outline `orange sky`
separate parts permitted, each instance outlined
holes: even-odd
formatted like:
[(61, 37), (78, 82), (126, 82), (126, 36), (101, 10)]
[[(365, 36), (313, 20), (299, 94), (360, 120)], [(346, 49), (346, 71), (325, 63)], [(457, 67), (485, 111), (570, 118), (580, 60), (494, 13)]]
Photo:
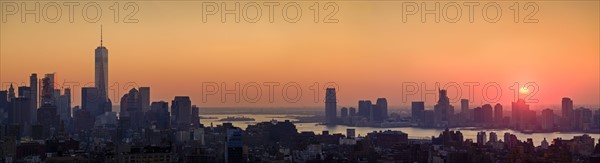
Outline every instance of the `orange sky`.
[[(419, 100), (419, 96), (410, 96), (407, 102), (403, 102), (402, 82), (426, 83), (428, 89), (433, 89), (434, 83), (451, 83), (478, 82), (472, 105), (488, 103), (482, 99), (482, 87), (487, 83), (498, 83), (502, 89), (501, 103), (507, 106), (515, 99), (510, 87), (516, 82), (522, 84), (535, 81), (540, 90), (533, 96), (541, 104), (559, 104), (563, 96), (571, 97), (577, 105), (598, 105), (600, 100), (600, 5), (598, 1), (565, 1), (535, 2), (540, 10), (533, 16), (539, 23), (522, 23), (523, 18), (533, 10), (524, 10), (524, 2), (520, 2), (519, 23), (513, 21), (512, 2), (498, 1), (503, 11), (500, 20), (495, 23), (486, 22), (482, 16), (482, 7), (489, 2), (481, 2), (474, 10), (474, 23), (469, 22), (468, 9), (460, 2), (463, 17), (456, 23), (449, 23), (442, 17), (439, 23), (434, 22), (434, 15), (428, 15), (424, 24), (420, 21), (421, 15), (409, 15), (405, 24), (402, 20), (403, 1), (336, 1), (339, 10), (334, 17), (339, 23), (313, 23), (314, 12), (308, 8), (315, 2), (297, 1), (302, 10), (302, 16), (297, 23), (287, 23), (281, 14), (283, 2), (275, 9), (274, 22), (269, 23), (267, 7), (258, 2), (262, 9), (262, 18), (256, 23), (248, 23), (242, 17), (238, 24), (230, 14), (225, 24), (220, 21), (220, 15), (209, 15), (206, 23), (202, 22), (202, 1), (163, 1), (135, 2), (140, 9), (134, 16), (139, 23), (113, 22), (112, 2), (101, 2), (103, 16), (96, 24), (83, 21), (81, 9), (88, 1), (83, 1), (75, 8), (74, 22), (68, 22), (67, 7), (62, 6), (63, 14), (58, 23), (50, 23), (43, 19), (35, 24), (33, 15), (26, 15), (27, 22), (22, 24), (20, 14), (6, 16), (0, 26), (1, 83), (28, 81), (28, 76), (33, 72), (40, 74), (56, 72), (60, 82), (78, 82), (80, 86), (93, 81), (94, 50), (99, 44), (100, 23), (104, 28), (104, 45), (109, 49), (109, 83), (119, 83), (115, 97), (110, 97), (115, 103), (126, 90), (122, 86), (131, 81), (140, 86), (150, 86), (152, 100), (172, 100), (175, 95), (190, 95), (194, 104), (202, 106), (322, 106), (322, 102), (315, 102), (313, 83), (335, 82), (338, 86), (339, 106), (356, 106), (358, 100), (386, 97), (391, 106), (409, 105), (411, 100)], [(208, 96), (207, 101), (203, 101), (202, 82), (226, 83), (230, 89), (237, 82), (244, 84), (255, 82), (261, 85), (267, 82), (280, 82), (275, 89), (274, 102), (269, 102), (267, 86), (262, 86), (262, 97), (255, 103), (242, 100), (238, 103), (229, 94), (225, 103), (221, 102), (220, 94)], [(281, 95), (283, 84), (297, 82), (302, 88), (302, 98), (296, 103), (286, 102)], [(332, 11), (323, 9), (325, 2), (319, 2), (321, 19)], [(7, 2), (1, 1), (3, 18), (7, 11)], [(79, 105), (80, 89), (75, 90), (75, 104)], [(467, 99), (468, 87), (462, 87), (462, 97)], [(120, 10), (119, 18), (123, 19), (129, 10)], [(427, 96), (427, 104), (434, 104), (435, 97)], [(322, 99), (325, 91), (321, 89), (316, 99)], [(431, 10), (435, 2), (427, 1), (426, 5)], [(51, 7), (48, 11), (51, 18), (56, 13)], [(248, 94), (253, 97), (256, 93), (253, 87)], [(449, 95), (456, 95), (456, 90), (449, 89)], [(450, 3), (440, 0), (441, 7)], [(493, 18), (495, 10), (487, 10)], [(240, 1), (241, 8), (249, 2)], [(41, 1), (41, 8), (49, 2)], [(227, 2), (228, 7), (233, 7), (233, 2)], [(292, 96), (296, 93), (292, 90), (287, 93)], [(287, 13), (294, 16), (293, 9)], [(452, 17), (455, 12), (447, 11)]]

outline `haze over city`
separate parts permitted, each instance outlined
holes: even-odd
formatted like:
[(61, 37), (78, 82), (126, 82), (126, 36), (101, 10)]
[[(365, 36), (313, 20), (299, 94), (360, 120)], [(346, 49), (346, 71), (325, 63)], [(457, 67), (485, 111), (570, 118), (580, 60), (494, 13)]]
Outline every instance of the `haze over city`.
[[(203, 22), (201, 2), (136, 2), (140, 9), (135, 15), (136, 23), (113, 22), (113, 10), (108, 9), (113, 3), (99, 2), (103, 16), (95, 23), (86, 22), (76, 10), (72, 24), (65, 13), (57, 23), (49, 23), (42, 17), (40, 23), (35, 23), (33, 15), (26, 15), (26, 23), (21, 23), (19, 15), (7, 15), (1, 28), (1, 80), (3, 89), (8, 88), (7, 82), (25, 83), (29, 72), (45, 73), (56, 72), (58, 82), (93, 83), (92, 64), (93, 52), (89, 49), (98, 45), (100, 23), (104, 26), (105, 45), (110, 47), (110, 83), (119, 83), (121, 87), (129, 82), (153, 88), (152, 100), (167, 100), (176, 95), (189, 95), (194, 102), (209, 107), (254, 107), (277, 106), (290, 107), (321, 106), (321, 102), (314, 102), (314, 92), (310, 88), (316, 82), (322, 87), (329, 82), (337, 83), (340, 104), (347, 106), (356, 105), (357, 100), (372, 97), (387, 97), (391, 106), (409, 106), (411, 100), (420, 100), (420, 96), (409, 96), (409, 100), (403, 100), (403, 82), (424, 83), (429, 90), (435, 90), (435, 81), (442, 85), (454, 82), (462, 86), (462, 98), (467, 98), (468, 88), (464, 83), (477, 81), (472, 102), (479, 104), (490, 103), (483, 100), (482, 86), (489, 83), (497, 83), (502, 89), (502, 97), (499, 103), (508, 104), (516, 100), (511, 89), (515, 82), (522, 85), (533, 81), (539, 88), (533, 97), (539, 100), (538, 104), (557, 105), (562, 97), (571, 97), (578, 105), (597, 106), (600, 100), (599, 37), (598, 5), (591, 1), (578, 1), (565, 5), (561, 2), (537, 2), (539, 10), (533, 18), (540, 21), (536, 23), (514, 22), (510, 2), (499, 2), (504, 14), (498, 22), (491, 24), (478, 15), (481, 10), (477, 10), (472, 23), (464, 5), (462, 17), (457, 23), (448, 23), (443, 15), (439, 23), (435, 23), (435, 15), (426, 15), (426, 23), (421, 22), (421, 14), (409, 15), (403, 23), (402, 2), (336, 2), (339, 8), (334, 17), (339, 23), (313, 23), (312, 18), (311, 2), (298, 2), (304, 10), (303, 18), (295, 23), (286, 22), (279, 14), (274, 14), (274, 23), (268, 20), (267, 8), (263, 6), (261, 21), (249, 24), (242, 16), (240, 24), (235, 22), (235, 15), (228, 15), (226, 23), (221, 22), (220, 14), (207, 16), (207, 22)], [(229, 87), (255, 82), (262, 86), (262, 96), (258, 102), (236, 101), (231, 96), (223, 103), (220, 94), (209, 96), (206, 101), (202, 100), (203, 82), (225, 83)], [(302, 100), (293, 103), (285, 101), (280, 93), (284, 84), (296, 82), (302, 87)], [(273, 102), (269, 102), (265, 82), (279, 82)], [(428, 94), (427, 103), (433, 104), (437, 98)], [(450, 97), (456, 95), (456, 88), (448, 88)], [(79, 95), (74, 95), (74, 103), (80, 103)], [(493, 88), (488, 91), (489, 96), (495, 96)], [(120, 89), (117, 98), (128, 90)], [(522, 10), (521, 17), (530, 11)], [(433, 8), (434, 2), (426, 4)]]

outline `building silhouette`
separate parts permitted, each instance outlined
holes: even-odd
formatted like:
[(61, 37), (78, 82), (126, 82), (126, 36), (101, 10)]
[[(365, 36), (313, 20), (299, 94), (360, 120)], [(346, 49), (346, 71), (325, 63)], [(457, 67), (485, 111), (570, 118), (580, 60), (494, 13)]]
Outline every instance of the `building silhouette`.
[(370, 116), (370, 109), (372, 104), (370, 100), (360, 100), (358, 104), (358, 115), (365, 118), (369, 118)]
[(461, 99), (461, 114), (462, 114), (464, 119), (468, 121), (471, 121), (472, 119), (472, 114), (469, 109), (469, 100), (467, 99)]
[(112, 111), (112, 103), (108, 96), (108, 52), (107, 48), (103, 45), (102, 32), (102, 28), (101, 26), (100, 45), (95, 50), (95, 87), (97, 90), (98, 107), (105, 111)]
[(388, 116), (388, 106), (387, 99), (385, 98), (378, 98), (376, 102), (376, 109), (377, 107), (374, 117), (374, 121), (376, 121), (380, 122), (386, 120)]
[(94, 87), (83, 87), (81, 90), (81, 109), (85, 110), (89, 112), (91, 116), (95, 117), (104, 113), (104, 108), (100, 108), (101, 105), (99, 104), (102, 100), (99, 97), (98, 89)]
[(37, 104), (39, 103), (38, 99), (39, 95), (38, 82), (38, 78), (36, 73), (32, 73), (30, 77), (30, 94), (29, 96), (31, 104), (30, 105), (31, 109), (35, 111), (34, 112), (32, 116), (34, 120), (34, 122), (37, 122), (37, 114), (36, 110), (37, 110), (39, 105)]
[(325, 119), (326, 119), (325, 123), (328, 124), (335, 124), (337, 120), (337, 112), (336, 110), (337, 106), (337, 102), (335, 88), (328, 88), (326, 89), (325, 104)]
[(526, 102), (522, 99), (518, 99), (517, 102), (513, 102), (512, 105), (512, 112), (511, 123), (514, 128), (520, 129), (522, 128), (526, 125), (528, 121), (535, 120), (535, 117), (529, 117), (530, 113), (529, 105), (525, 103)]
[(413, 121), (422, 121), (423, 117), (423, 113), (425, 109), (425, 105), (423, 101), (413, 101), (411, 104), (411, 116)]
[(554, 120), (555, 116), (553, 110), (548, 108), (542, 111), (542, 120), (541, 124), (542, 130), (549, 131), (551, 131), (553, 128), (554, 130)]
[(187, 96), (176, 96), (172, 102), (171, 107), (171, 119), (172, 123), (170, 123), (178, 128), (185, 128), (189, 127), (191, 120), (191, 102), (189, 97)]
[(435, 117), (434, 121), (437, 126), (447, 126), (451, 120), (451, 119), (454, 114), (454, 108), (450, 103), (449, 99), (447, 95), (447, 91), (445, 90), (439, 90), (439, 98), (437, 103), (434, 107)]
[(562, 100), (561, 115), (562, 113), (561, 126), (562, 128), (567, 129), (572, 127), (572, 115), (574, 110), (573, 106), (573, 102), (570, 98), (566, 97), (565, 96)]
[(348, 108), (346, 107), (342, 107), (340, 111), (341, 111), (341, 118), (347, 118), (348, 116)]
[(497, 103), (494, 107), (494, 119), (496, 124), (502, 124), (503, 118), (504, 120), (503, 113), (503, 108), (501, 104)]

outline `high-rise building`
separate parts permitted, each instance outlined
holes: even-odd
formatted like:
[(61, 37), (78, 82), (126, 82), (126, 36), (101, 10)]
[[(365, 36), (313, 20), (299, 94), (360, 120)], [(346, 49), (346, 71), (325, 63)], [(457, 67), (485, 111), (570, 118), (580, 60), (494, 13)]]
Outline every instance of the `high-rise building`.
[(12, 99), (16, 98), (15, 91), (13, 86), (12, 83), (11, 84), (8, 90), (8, 100), (9, 102), (13, 100)]
[(187, 96), (176, 96), (172, 102), (171, 107), (171, 115), (172, 125), (174, 125), (178, 127), (179, 128), (187, 128), (189, 125), (191, 121), (191, 102), (189, 97)]
[(472, 121), (473, 120), (472, 118), (472, 114), (469, 109), (469, 100), (467, 99), (461, 99), (461, 113), (464, 119), (468, 121)]
[(486, 132), (482, 131), (480, 132), (478, 132), (477, 135), (477, 144), (481, 146), (481, 145), (485, 145), (486, 141), (487, 141), (486, 136)]
[(377, 121), (377, 117), (376, 117), (379, 113), (380, 111), (376, 104), (374, 104), (370, 106), (369, 110), (370, 112), (368, 117), (369, 121)]
[(142, 104), (141, 95), (140, 93), (137, 89), (133, 88), (129, 91), (129, 93), (123, 95), (121, 99), (121, 108), (120, 117), (128, 117), (129, 119), (130, 124), (129, 124), (131, 128), (138, 129), (142, 128), (146, 125), (144, 122), (144, 113), (142, 110)]
[[(20, 131), (22, 131), (22, 136), (31, 136), (31, 127), (37, 123), (37, 109), (33, 109), (31, 106), (30, 97), (17, 97), (11, 102), (13, 106), (13, 114), (15, 114), (15, 123), (19, 123), (21, 128)], [(26, 96), (30, 95), (28, 91), (26, 91)]]
[(141, 110), (142, 112), (146, 112), (150, 110), (150, 88), (148, 87), (140, 87), (139, 89), (141, 104)]
[(192, 113), (191, 116), (191, 123), (192, 125), (197, 127), (200, 126), (200, 122), (199, 111), (200, 108), (198, 106), (194, 105), (192, 105), (191, 112)]
[(515, 128), (519, 129), (525, 125), (528, 120), (533, 120), (530, 118), (536, 118), (534, 117), (529, 117), (529, 119), (528, 119), (527, 115), (530, 113), (529, 106), (523, 99), (518, 99), (517, 102), (513, 102), (512, 105), (512, 112), (511, 123)]
[(336, 112), (337, 102), (335, 88), (328, 88), (326, 89), (325, 104), (325, 112), (326, 124), (335, 124), (337, 120), (337, 110)]
[(45, 77), (41, 79), (41, 90), (40, 94), (41, 102), (40, 106), (46, 104), (54, 105), (56, 104), (55, 87), (54, 88), (56, 78), (56, 74), (55, 73), (51, 73), (49, 74), (45, 74)]
[(156, 124), (159, 129), (165, 129), (169, 128), (170, 118), (170, 114), (168, 108), (168, 102), (162, 101), (158, 101), (160, 102), (152, 102), (151, 107), (151, 111), (155, 116)]
[(44, 137), (48, 137), (55, 134), (58, 131), (60, 123), (60, 118), (57, 113), (57, 106), (49, 103), (44, 103), (37, 111), (37, 117), (39, 124), (43, 125), (44, 131)]
[(569, 128), (571, 128), (572, 121), (573, 121), (572, 117), (573, 111), (573, 102), (570, 98), (566, 97), (565, 97), (563, 98), (562, 99), (562, 107), (561, 111), (562, 115), (562, 121), (561, 126), (566, 129)]
[(349, 110), (349, 116), (352, 117), (356, 116), (356, 108), (352, 107), (350, 107)]
[(98, 91), (98, 96), (102, 103), (108, 101), (108, 52), (107, 48), (103, 46), (102, 33), (102, 27), (101, 30), (100, 46), (95, 49), (95, 87)]
[(434, 107), (435, 117), (435, 121), (436, 125), (443, 126), (445, 126), (451, 119), (454, 113), (454, 108), (450, 103), (449, 99), (447, 95), (447, 91), (445, 90), (439, 90), (439, 98), (437, 103)]
[(30, 92), (30, 87), (25, 86), (22, 86), (18, 87), (18, 97), (22, 97), (29, 98)]
[(432, 127), (434, 126), (435, 112), (432, 110), (425, 110), (424, 109), (423, 114), (421, 121), (422, 126), (427, 127)]
[(592, 123), (593, 113), (591, 109), (581, 107), (579, 108), (574, 110), (572, 116), (573, 117), (572, 119), (573, 125), (572, 125), (575, 129), (582, 130), (586, 131), (591, 129)]
[(555, 116), (553, 110), (552, 110), (548, 108), (542, 111), (542, 123), (541, 125), (543, 130), (548, 131), (550, 131), (554, 129), (554, 118)]
[(483, 122), (486, 123), (492, 123), (494, 119), (493, 118), (493, 109), (491, 105), (490, 104), (486, 104), (482, 106), (483, 115), (482, 119), (483, 117)]
[(368, 118), (370, 117), (370, 108), (372, 104), (370, 100), (360, 100), (358, 104), (358, 115), (363, 117)]
[(94, 87), (84, 87), (80, 90), (82, 90), (81, 95), (81, 101), (82, 106), (81, 109), (84, 110), (88, 111), (91, 116), (95, 117), (104, 113), (103, 109), (99, 107), (99, 103), (102, 101), (99, 97), (98, 90)]
[(341, 110), (341, 117), (343, 118), (347, 118), (348, 116), (348, 108), (344, 107), (342, 107)]
[(485, 122), (484, 117), (484, 112), (482, 108), (483, 107), (477, 107), (473, 109), (473, 114), (474, 122), (478, 123), (482, 123)]
[[(57, 113), (59, 116), (61, 121), (66, 124), (70, 124), (71, 120), (71, 89), (69, 88), (65, 88), (64, 93), (63, 95), (62, 95), (58, 98)], [(68, 125), (67, 125), (67, 126), (71, 127)]]
[(10, 109), (7, 107), (9, 107), (8, 102), (8, 98), (7, 91), (3, 90), (1, 91), (0, 92), (0, 123), (7, 124), (8, 124), (8, 113)]
[(504, 116), (503, 118), (503, 106), (501, 104), (497, 103), (494, 107), (494, 119), (496, 124), (501, 124), (503, 120)]
[(9, 119), (12, 117), (12, 123), (19, 124), (20, 124), (22, 128), (21, 131), (30, 127), (33, 123), (33, 119), (31, 119), (30, 115), (32, 115), (30, 108), (30, 103), (28, 98), (24, 97), (15, 97), (11, 102), (12, 106), (12, 110)]
[(32, 94), (28, 97), (30, 97), (30, 101), (31, 103), (30, 107), (34, 108), (36, 111), (38, 107), (38, 98), (39, 94), (38, 89), (38, 78), (36, 73), (32, 73), (30, 77), (30, 94)]
[(242, 132), (241, 130), (237, 128), (232, 128), (234, 129), (227, 129), (226, 147), (225, 156), (225, 161), (223, 162), (230, 163), (240, 163), (245, 162), (244, 160), (243, 139)]
[(376, 115), (375, 117), (376, 121), (384, 121), (388, 116), (388, 104), (386, 98), (378, 98), (376, 102), (377, 110)]
[(490, 132), (489, 137), (489, 142), (497, 142), (498, 141), (498, 137), (496, 133), (494, 132)]
[[(14, 116), (19, 116), (14, 119), (19, 119), (13, 123), (17, 123), (21, 125), (21, 130), (25, 135), (29, 135), (31, 126), (37, 119), (37, 117), (31, 117), (36, 115), (37, 111), (36, 110), (31, 108), (30, 106), (31, 104), (30, 99), (31, 101), (30, 94), (30, 87), (23, 86), (19, 86), (21, 87), (18, 87), (18, 97), (13, 99), (12, 103), (13, 107), (13, 112)], [(31, 112), (36, 112), (35, 114)]]
[(77, 131), (86, 130), (91, 129), (94, 125), (95, 121), (95, 117), (90, 113), (90, 110), (85, 110), (76, 106), (73, 109), (73, 122), (74, 130)]
[(466, 113), (468, 112), (469, 106), (469, 100), (467, 99), (461, 99), (461, 112)]
[(424, 109), (425, 109), (425, 105), (423, 101), (413, 101), (411, 104), (411, 113), (413, 121), (422, 121)]

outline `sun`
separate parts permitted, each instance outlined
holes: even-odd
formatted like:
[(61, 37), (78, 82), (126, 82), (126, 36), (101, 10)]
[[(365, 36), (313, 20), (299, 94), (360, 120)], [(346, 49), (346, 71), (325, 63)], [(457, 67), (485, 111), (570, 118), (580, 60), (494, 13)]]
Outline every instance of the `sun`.
[(519, 93), (524, 94), (528, 94), (529, 92), (528, 88), (526, 87), (522, 87), (519, 89)]

